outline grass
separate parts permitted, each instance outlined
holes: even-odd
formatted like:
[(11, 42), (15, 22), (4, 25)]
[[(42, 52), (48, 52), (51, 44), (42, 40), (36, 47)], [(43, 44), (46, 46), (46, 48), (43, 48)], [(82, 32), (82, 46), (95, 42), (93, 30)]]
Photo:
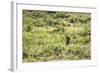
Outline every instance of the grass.
[[(55, 61), (64, 60), (82, 60), (91, 59), (91, 24), (91, 14), (89, 13), (84, 13), (60, 12), (41, 11), (28, 10), (23, 10), (23, 31), (22, 35), (23, 39), (23, 62), (41, 62), (52, 61), (57, 60)], [(70, 40), (67, 39), (66, 36), (70, 38)], [(69, 43), (67, 44), (66, 45), (66, 40)]]

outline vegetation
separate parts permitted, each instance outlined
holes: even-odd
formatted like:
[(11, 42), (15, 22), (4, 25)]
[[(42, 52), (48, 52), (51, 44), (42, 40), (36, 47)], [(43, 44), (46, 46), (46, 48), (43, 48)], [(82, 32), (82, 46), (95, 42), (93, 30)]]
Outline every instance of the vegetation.
[(91, 15), (90, 13), (86, 13), (70, 12), (51, 11), (47, 11), (31, 10), (23, 10), (23, 31), (22, 35), (23, 39), (23, 62), (40, 62), (59, 60), (80, 60), (91, 59)]

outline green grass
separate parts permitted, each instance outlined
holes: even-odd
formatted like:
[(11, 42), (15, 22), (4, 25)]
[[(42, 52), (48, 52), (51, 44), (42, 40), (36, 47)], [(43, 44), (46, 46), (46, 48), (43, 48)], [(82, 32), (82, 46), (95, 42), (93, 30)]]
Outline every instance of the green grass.
[[(22, 35), (23, 39), (23, 62), (39, 62), (52, 61), (57, 60), (55, 61), (64, 60), (82, 60), (91, 59), (91, 14), (89, 13), (84, 13), (60, 12), (41, 11), (27, 10), (23, 10), (23, 31)], [(69, 44), (66, 44), (67, 38), (66, 40), (66, 36), (70, 37), (70, 40)]]

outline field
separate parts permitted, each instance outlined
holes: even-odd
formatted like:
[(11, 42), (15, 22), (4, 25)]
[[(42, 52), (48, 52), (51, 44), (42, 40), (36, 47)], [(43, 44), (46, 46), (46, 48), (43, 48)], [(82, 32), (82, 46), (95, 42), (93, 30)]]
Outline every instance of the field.
[(23, 41), (22, 39), (23, 45), (23, 53), (22, 51), (23, 57), (23, 62), (42, 62), (51, 61), (72, 60), (84, 60), (91, 59), (91, 13), (87, 13), (69, 12), (51, 11), (27, 10), (23, 10), (23, 20), (22, 35)]

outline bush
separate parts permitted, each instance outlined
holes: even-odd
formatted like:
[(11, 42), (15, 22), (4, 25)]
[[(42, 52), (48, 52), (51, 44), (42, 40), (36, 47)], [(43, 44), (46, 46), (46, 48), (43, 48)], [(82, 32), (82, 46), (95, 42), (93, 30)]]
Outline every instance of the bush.
[[(23, 57), (23, 62), (42, 62), (46, 61), (63, 60), (78, 60), (91, 59), (91, 25), (91, 14), (89, 13), (84, 13), (66, 12), (48, 11), (41, 11), (27, 10), (23, 10), (23, 26), (22, 41), (23, 53), (22, 51)], [(66, 44), (67, 38), (66, 40), (66, 35), (70, 37), (70, 43), (68, 44)]]

